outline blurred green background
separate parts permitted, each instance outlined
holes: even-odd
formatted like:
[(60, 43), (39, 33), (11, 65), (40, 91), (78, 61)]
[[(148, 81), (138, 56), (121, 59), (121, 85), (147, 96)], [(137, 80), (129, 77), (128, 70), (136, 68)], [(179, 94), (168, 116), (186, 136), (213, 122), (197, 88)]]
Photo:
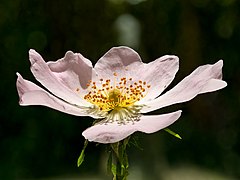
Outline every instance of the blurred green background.
[(32, 48), (38, 51), (46, 60), (56, 60), (64, 56), (66, 50), (78, 51), (94, 63), (108, 50), (113, 46), (126, 45), (136, 50), (141, 56), (144, 62), (150, 62), (165, 54), (174, 54), (180, 57), (180, 70), (171, 87), (200, 65), (215, 62), (220, 59), (224, 59), (224, 66), (223, 70), (224, 78), (228, 83), (227, 88), (217, 92), (201, 95), (190, 102), (166, 108), (153, 112), (157, 114), (182, 109), (183, 113), (181, 118), (170, 128), (181, 135), (183, 139), (179, 140), (163, 131), (148, 135), (140, 133), (135, 133), (140, 149), (133, 146), (129, 146), (130, 175), (129, 179), (172, 180), (190, 179), (201, 180), (240, 179), (240, 113), (239, 109), (240, 87), (240, 1), (234, 0), (90, 0), (41, 1), (32, 0), (1, 0), (0, 7), (0, 71), (1, 75), (0, 142), (0, 180), (23, 179), (111, 179), (111, 175), (106, 175), (106, 146), (92, 143), (87, 148), (85, 161), (81, 167), (77, 168), (77, 159), (84, 142), (82, 131), (92, 124), (93, 119), (72, 116), (44, 107), (37, 106), (22, 107), (18, 106), (18, 97), (15, 85), (16, 79), (16, 72), (20, 72), (24, 78), (35, 81), (29, 69), (28, 50)]

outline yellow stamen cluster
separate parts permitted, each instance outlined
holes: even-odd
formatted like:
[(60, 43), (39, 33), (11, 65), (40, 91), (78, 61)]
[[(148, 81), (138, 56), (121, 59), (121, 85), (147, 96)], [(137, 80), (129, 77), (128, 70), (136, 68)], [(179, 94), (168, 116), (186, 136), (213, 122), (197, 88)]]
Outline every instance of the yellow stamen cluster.
[(100, 83), (98, 85), (96, 82), (90, 81), (87, 85), (89, 89), (89, 91), (84, 97), (84, 99), (100, 108), (99, 109), (99, 110), (107, 112), (116, 109), (122, 108), (126, 108), (131, 106), (135, 104), (134, 103), (138, 101), (146, 95), (150, 86), (144, 81), (138, 80), (140, 81), (135, 81), (134, 82), (132, 78), (121, 77), (123, 78), (118, 79), (116, 73), (114, 73), (115, 78), (113, 82), (109, 79), (105, 80), (103, 79), (99, 79)]

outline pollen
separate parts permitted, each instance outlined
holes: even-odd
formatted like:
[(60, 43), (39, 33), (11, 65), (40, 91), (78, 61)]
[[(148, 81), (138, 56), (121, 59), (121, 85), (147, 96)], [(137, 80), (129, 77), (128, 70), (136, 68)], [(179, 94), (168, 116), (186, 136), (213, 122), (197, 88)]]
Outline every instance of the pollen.
[(113, 73), (114, 78), (113, 80), (100, 78), (98, 82), (96, 81), (91, 81), (87, 84), (88, 88), (88, 92), (84, 97), (85, 100), (93, 104), (98, 107), (100, 111), (109, 112), (113, 110), (124, 108), (128, 108), (132, 106), (138, 101), (139, 101), (147, 95), (148, 90), (150, 86), (147, 82), (138, 79), (136, 82), (132, 77), (125, 78), (127, 77), (118, 77), (118, 73)]

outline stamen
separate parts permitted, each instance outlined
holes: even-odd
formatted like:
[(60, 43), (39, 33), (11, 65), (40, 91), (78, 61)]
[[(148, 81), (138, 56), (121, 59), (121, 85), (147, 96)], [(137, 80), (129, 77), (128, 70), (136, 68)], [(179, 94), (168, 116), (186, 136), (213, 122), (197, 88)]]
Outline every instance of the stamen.
[[(105, 121), (117, 121), (123, 123), (130, 121), (136, 121), (139, 117), (139, 112), (141, 108), (140, 106), (136, 106), (135, 103), (143, 98), (148, 94), (148, 90), (151, 86), (144, 81), (141, 80), (133, 81), (133, 78), (117, 77), (119, 75), (115, 72), (113, 72), (114, 77), (113, 82), (109, 79), (104, 80), (103, 78), (99, 78), (100, 84), (97, 85), (96, 81), (91, 81), (87, 84), (88, 88), (88, 92), (83, 98), (94, 105), (94, 107), (98, 108), (98, 111), (94, 110), (95, 113), (99, 114), (104, 115)], [(78, 87), (76, 90), (77, 91), (81, 90)]]

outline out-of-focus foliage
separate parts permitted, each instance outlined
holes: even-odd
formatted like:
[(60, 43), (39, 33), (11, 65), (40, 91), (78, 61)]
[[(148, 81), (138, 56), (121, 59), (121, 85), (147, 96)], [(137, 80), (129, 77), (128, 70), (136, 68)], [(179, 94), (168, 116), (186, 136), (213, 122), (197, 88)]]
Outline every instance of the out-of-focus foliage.
[(2, 0), (0, 4), (0, 70), (1, 74), (0, 145), (0, 179), (43, 178), (51, 176), (65, 176), (73, 174), (82, 177), (86, 175), (100, 175), (106, 167), (105, 158), (105, 146), (90, 143), (87, 149), (84, 163), (78, 169), (76, 162), (84, 142), (81, 132), (93, 123), (91, 118), (70, 116), (44, 107), (19, 107), (15, 83), (17, 70), (26, 78), (35, 81), (29, 69), (28, 52), (30, 48), (36, 49), (46, 60), (55, 60), (62, 57), (67, 50), (81, 53), (95, 63), (111, 46), (126, 45), (132, 47), (141, 55), (144, 62), (148, 62), (166, 54), (177, 54), (180, 58), (180, 70), (174, 84), (201, 64), (213, 63), (220, 59), (224, 59), (223, 77), (228, 83), (228, 87), (218, 92), (199, 96), (192, 101), (181, 105), (177, 105), (157, 111), (156, 113), (168, 112), (182, 108), (183, 114), (179, 121), (169, 127), (182, 136), (183, 140), (179, 140), (169, 135), (164, 131), (150, 135), (136, 133), (142, 151), (132, 145), (129, 149), (130, 166), (141, 167), (144, 179), (164, 179), (167, 170), (187, 165), (200, 167), (230, 177), (240, 178), (240, 102), (240, 53), (239, 49), (240, 33), (240, 2), (236, 0), (130, 0), (69, 0), (65, 1), (9, 0)]

